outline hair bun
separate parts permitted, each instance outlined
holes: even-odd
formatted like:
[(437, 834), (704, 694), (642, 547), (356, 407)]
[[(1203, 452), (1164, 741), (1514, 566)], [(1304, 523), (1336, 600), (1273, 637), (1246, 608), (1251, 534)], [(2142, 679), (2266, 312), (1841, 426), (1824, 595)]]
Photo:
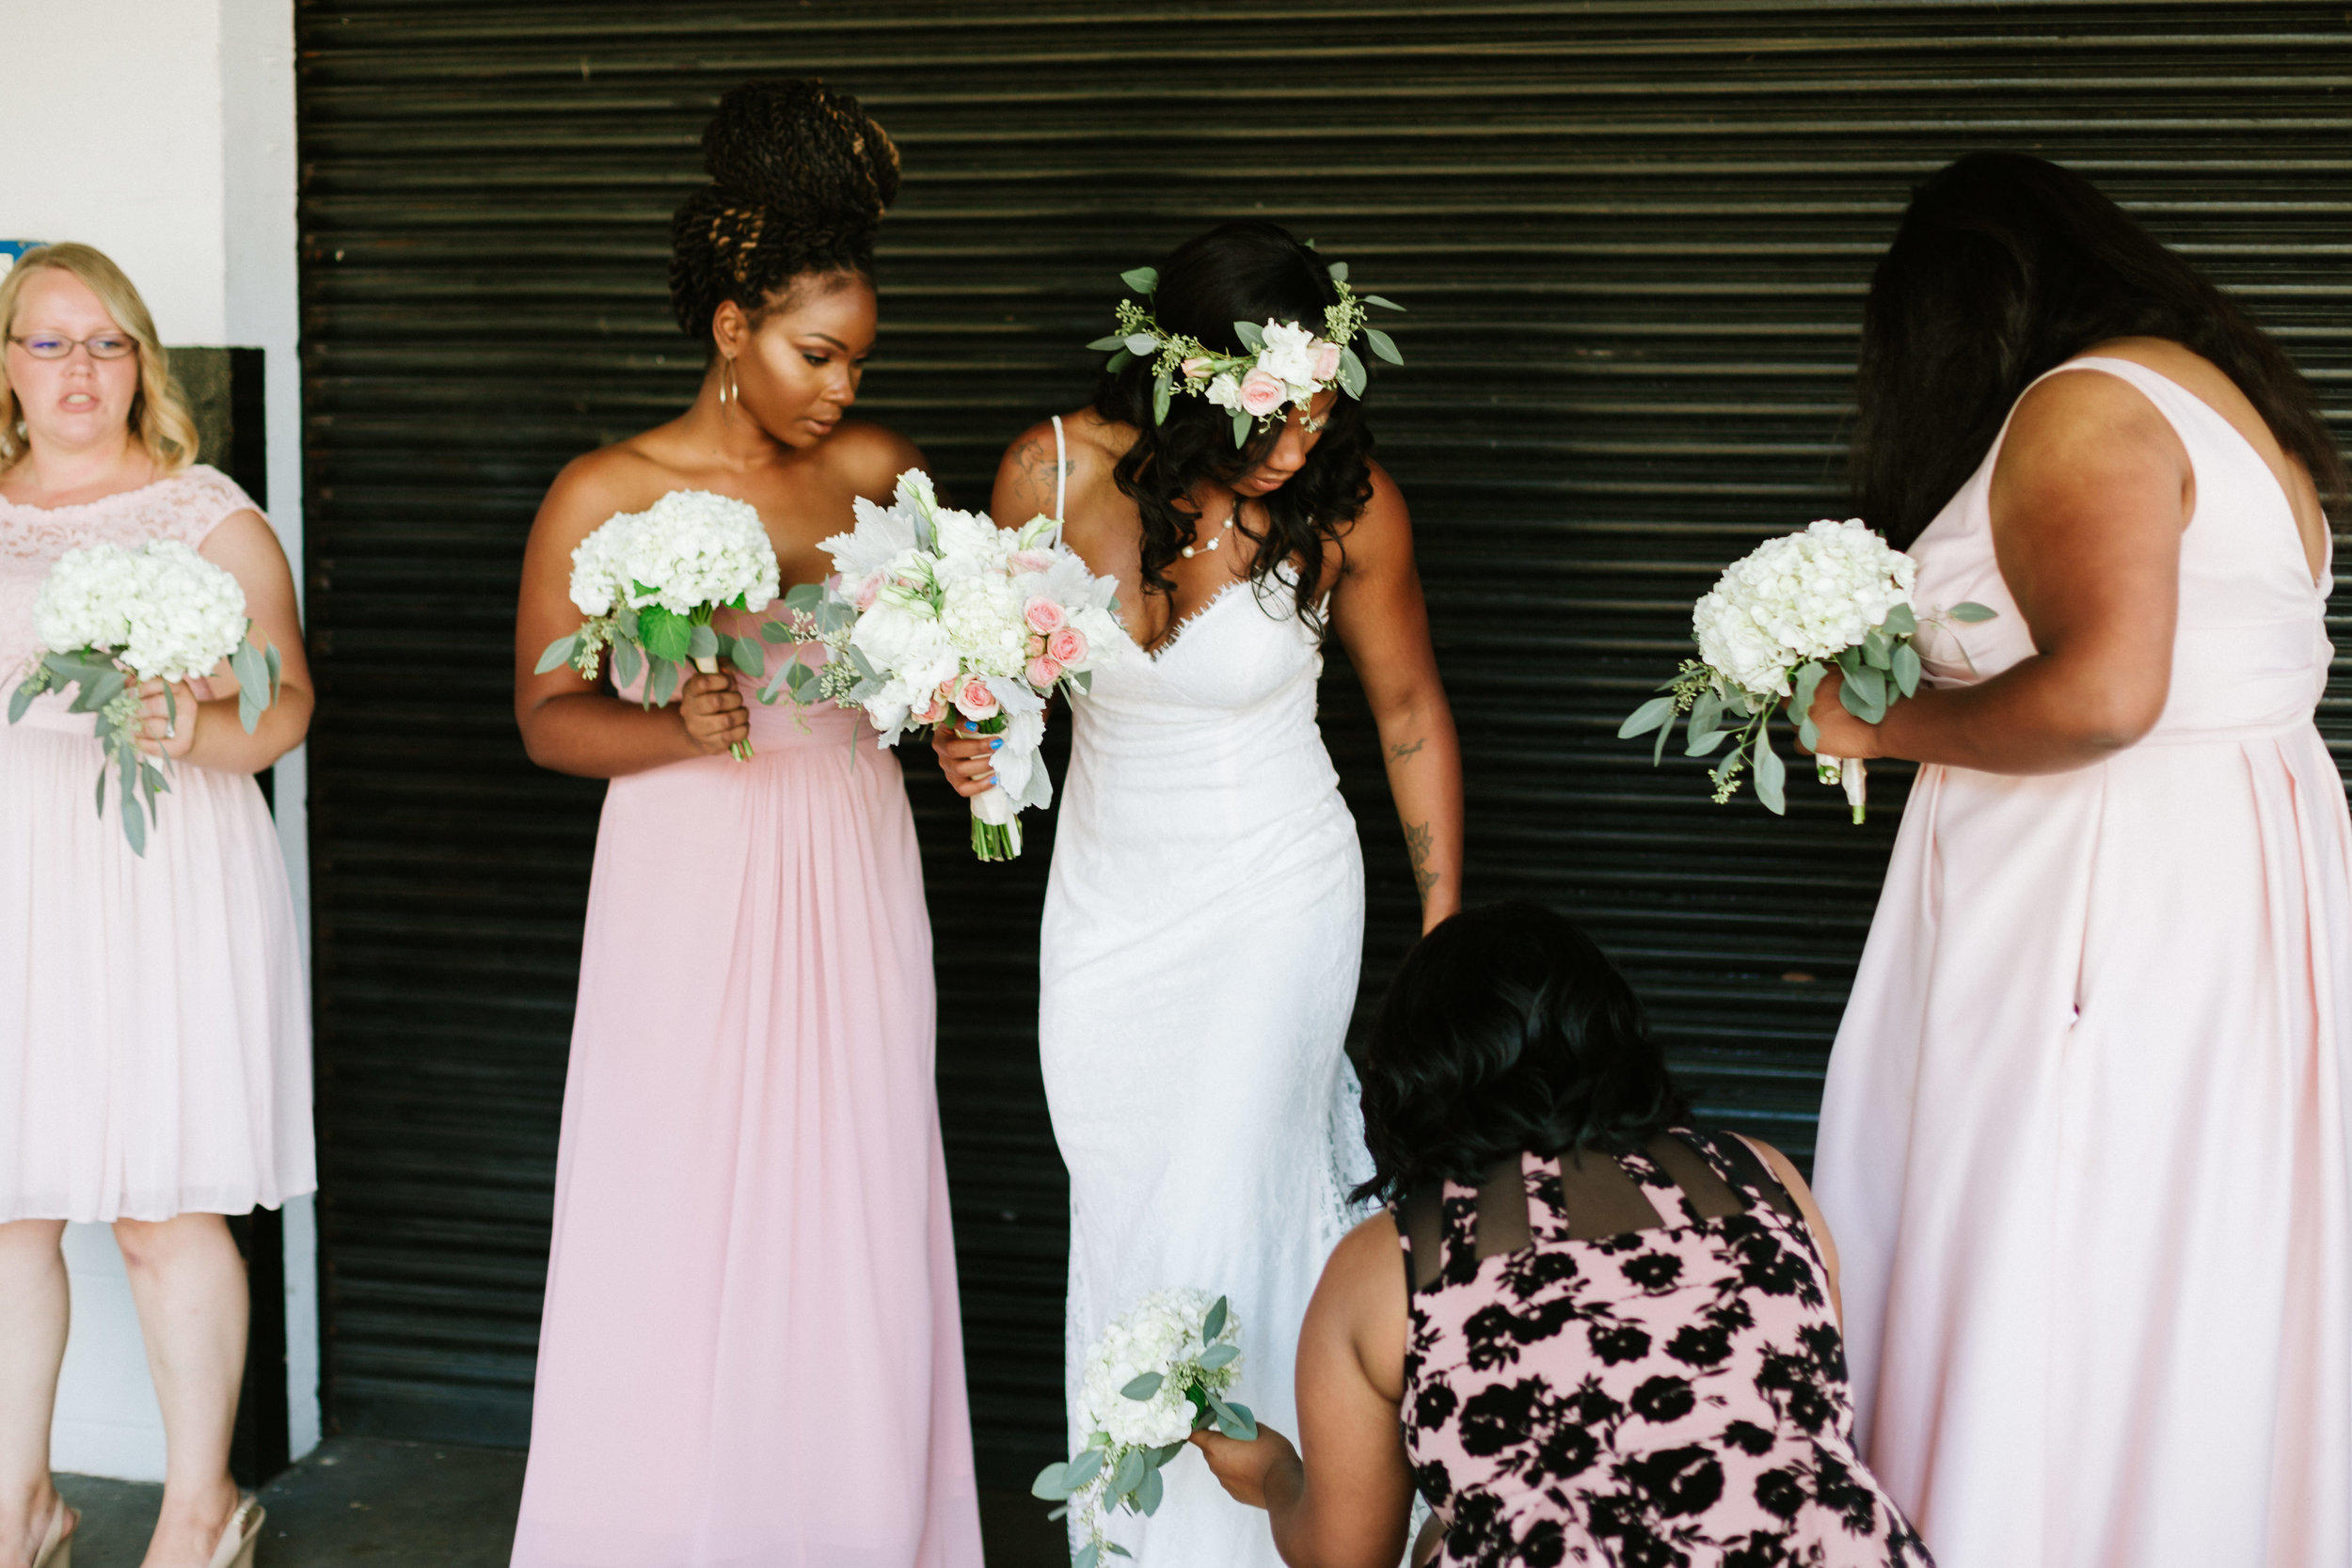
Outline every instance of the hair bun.
[(873, 229), (897, 195), (899, 180), (898, 154), (890, 138), (850, 94), (834, 90), (815, 79), (744, 84), (726, 94), (702, 136), (706, 166), (721, 194), (737, 201), (768, 209), (771, 220), (793, 227)]
[(709, 182), (691, 195), (674, 217), (671, 285), (675, 318), (690, 336), (706, 336), (719, 305), (731, 299), (756, 318), (803, 274), (869, 273), (880, 217), (898, 192), (898, 153), (887, 135), (851, 97), (813, 79), (744, 84), (725, 95), (702, 137)]

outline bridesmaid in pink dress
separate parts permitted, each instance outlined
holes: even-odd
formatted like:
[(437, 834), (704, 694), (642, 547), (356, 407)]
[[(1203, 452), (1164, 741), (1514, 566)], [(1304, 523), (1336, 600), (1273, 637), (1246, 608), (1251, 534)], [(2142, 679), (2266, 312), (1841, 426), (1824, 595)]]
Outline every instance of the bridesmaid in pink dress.
[(527, 548), (516, 639), (516, 712), (530, 755), (545, 768), (612, 780), (597, 840), (564, 1113), (531, 1453), (513, 1560), (518, 1568), (971, 1568), (981, 1560), (946, 1180), (934, 1097), (932, 954), (915, 841), (896, 760), (842, 710), (761, 706), (731, 673), (692, 676), (675, 705), (651, 710), (568, 673), (532, 673), (541, 650), (580, 621), (566, 594), (572, 548), (606, 518), (685, 488), (739, 497), (762, 512), (788, 584), (824, 575), (818, 541), (848, 525), (854, 497), (883, 499), (921, 453), (887, 430), (844, 420), (876, 333), (873, 229), (898, 183), (895, 149), (852, 98), (801, 81), (731, 92), (704, 136), (713, 182), (678, 213), (671, 282), (681, 325), (712, 349), (701, 395), (681, 418), (569, 465), (549, 491)]
[(278, 698), (248, 735), (228, 670), (178, 686), (170, 713), (158, 682), (147, 688), (147, 748), (172, 760), (142, 856), (128, 846), (115, 791), (94, 810), (93, 788), (106, 764), (89, 716), (55, 692), (0, 729), (0, 1568), (70, 1568), (76, 1521), (50, 1482), (48, 1440), (72, 1307), (59, 1242), (67, 1222), (110, 1224), (126, 1265), (165, 1428), (167, 1479), (142, 1568), (250, 1568), (263, 1512), (230, 1477), (230, 1444), (246, 1362), (248, 1296), (245, 1267), (225, 1219), (314, 1190), (308, 997), (294, 907), (276, 829), (254, 776), (303, 739), (312, 705), (293, 575), (271, 527), (233, 481), (202, 464), (147, 308), (113, 261), (86, 245), (28, 249), (0, 290), (0, 691), (12, 690), (39, 645), (34, 612), (43, 579), (70, 549), (176, 540), (238, 578), (257, 641), (276, 645), (284, 663)]
[(2352, 1183), (2347, 1172), (2347, 1049), (2352, 1047), (2352, 837), (2342, 778), (2312, 719), (2328, 673), (2329, 534), (2321, 498), (2343, 496), (2344, 471), (2304, 384), (2278, 349), (2204, 281), (2079, 178), (2028, 157), (1972, 155), (1923, 186), (1877, 277), (1866, 322), (1856, 470), (1867, 516), (1917, 556), (1923, 610), (1979, 600), (1998, 615), (1923, 641), (1935, 689), (1865, 726), (1827, 693), (1814, 709), (1825, 752), (1921, 761), (1873, 929), (1829, 1069), (1816, 1176), (1842, 1249), (1847, 1337), (1866, 1456), (1947, 1568), (2343, 1568), (2352, 1558)]

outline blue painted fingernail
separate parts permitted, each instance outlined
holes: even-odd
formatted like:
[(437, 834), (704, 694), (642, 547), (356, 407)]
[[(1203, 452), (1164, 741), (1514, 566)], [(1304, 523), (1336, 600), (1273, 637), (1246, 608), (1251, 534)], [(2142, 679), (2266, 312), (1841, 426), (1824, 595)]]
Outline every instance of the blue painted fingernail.
[(989, 776), (988, 783), (993, 786), (998, 784), (999, 781), (997, 775), (992, 772)]
[(1003, 742), (1001, 737), (990, 739), (990, 748), (992, 751), (1001, 749)]

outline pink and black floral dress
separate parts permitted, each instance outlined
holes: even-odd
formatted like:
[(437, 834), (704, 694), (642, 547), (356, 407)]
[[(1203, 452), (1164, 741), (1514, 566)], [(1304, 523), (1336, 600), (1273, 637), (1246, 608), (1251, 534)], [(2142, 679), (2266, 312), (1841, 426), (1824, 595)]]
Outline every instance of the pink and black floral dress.
[(1418, 1488), (1449, 1525), (1441, 1564), (1550, 1568), (1932, 1568), (1922, 1542), (1856, 1455), (1842, 1342), (1828, 1299), (1828, 1276), (1802, 1216), (1749, 1148), (1734, 1137), (1675, 1132), (1629, 1154), (1522, 1159), (1477, 1187), (1450, 1182), (1397, 1207), (1413, 1287), (1404, 1418)]

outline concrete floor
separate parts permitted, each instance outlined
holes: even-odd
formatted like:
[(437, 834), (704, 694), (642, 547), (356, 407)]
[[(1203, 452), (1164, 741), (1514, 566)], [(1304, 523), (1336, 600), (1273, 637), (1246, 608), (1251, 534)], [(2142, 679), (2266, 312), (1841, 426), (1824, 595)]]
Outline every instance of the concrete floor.
[[(262, 1496), (268, 1513), (256, 1568), (507, 1568), (524, 1466), (520, 1452), (336, 1436), (265, 1488)], [(71, 1504), (85, 1513), (73, 1552), (74, 1568), (137, 1568), (160, 1504), (161, 1486), (61, 1475), (56, 1483)], [(1067, 1558), (1059, 1528), (1044, 1519), (1048, 1506), (1020, 1493), (983, 1493), (981, 1510), (989, 1568), (1065, 1568)]]

